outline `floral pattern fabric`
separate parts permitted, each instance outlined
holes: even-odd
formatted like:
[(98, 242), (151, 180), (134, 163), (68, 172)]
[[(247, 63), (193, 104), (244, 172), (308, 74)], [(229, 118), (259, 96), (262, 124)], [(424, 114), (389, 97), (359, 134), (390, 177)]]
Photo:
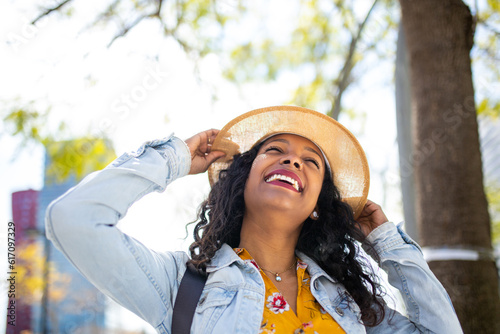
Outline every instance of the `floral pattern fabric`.
[(315, 299), (310, 290), (310, 277), (307, 271), (307, 264), (297, 259), (298, 296), (297, 297), (297, 314), (291, 309), (288, 303), (280, 292), (278, 288), (272, 280), (268, 278), (248, 252), (242, 248), (234, 248), (235, 252), (246, 262), (256, 267), (259, 271), (265, 282), (266, 294), (266, 299), (261, 327), (259, 333), (285, 334), (336, 334), (345, 332), (338, 324), (321, 306)]
[(275, 292), (267, 298), (267, 303), (266, 307), (276, 314), (281, 314), (285, 311), (289, 311), (289, 305), (285, 300), (283, 296), (279, 292)]

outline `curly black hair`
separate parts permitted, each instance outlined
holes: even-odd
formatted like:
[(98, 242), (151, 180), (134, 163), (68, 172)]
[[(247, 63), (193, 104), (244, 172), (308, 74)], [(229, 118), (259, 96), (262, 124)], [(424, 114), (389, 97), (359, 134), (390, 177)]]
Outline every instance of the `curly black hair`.
[[(322, 187), (318, 200), (318, 209), (320, 216), (315, 222), (309, 218), (304, 222), (296, 249), (313, 259), (320, 267), (334, 279), (343, 285), (361, 311), (361, 320), (365, 326), (377, 326), (385, 316), (382, 290), (371, 267), (359, 258), (359, 245), (356, 241), (364, 238), (349, 206), (341, 200), (340, 192), (334, 185), (330, 171), (326, 169)], [(213, 186), (209, 196), (200, 206), (194, 230), (194, 241), (190, 246), (191, 263), (200, 271), (205, 271), (208, 263), (224, 243), (234, 248), (239, 246), (242, 223), (245, 211), (244, 190), (253, 162), (262, 144), (242, 154), (237, 154), (229, 168), (220, 172), (219, 179)]]

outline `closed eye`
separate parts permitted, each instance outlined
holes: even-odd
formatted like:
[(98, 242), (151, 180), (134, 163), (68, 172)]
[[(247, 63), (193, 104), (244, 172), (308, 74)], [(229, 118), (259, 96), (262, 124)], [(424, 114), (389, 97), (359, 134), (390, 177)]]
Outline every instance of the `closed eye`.
[(320, 169), (320, 165), (319, 164), (315, 159), (309, 158), (307, 159), (305, 159), (305, 161), (313, 163), (318, 169)]
[(271, 146), (267, 148), (266, 148), (265, 152), (272, 151), (272, 150), (277, 151), (281, 153), (283, 153), (283, 150), (279, 147), (275, 146)]

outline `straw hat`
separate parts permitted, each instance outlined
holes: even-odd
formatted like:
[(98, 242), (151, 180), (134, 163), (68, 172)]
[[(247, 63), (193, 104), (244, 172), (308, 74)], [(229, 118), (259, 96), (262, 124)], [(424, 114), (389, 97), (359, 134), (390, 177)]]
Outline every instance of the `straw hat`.
[(309, 109), (293, 106), (277, 106), (253, 110), (237, 117), (225, 125), (213, 142), (212, 149), (225, 152), (226, 156), (211, 164), (208, 171), (211, 186), (218, 180), (219, 172), (228, 168), (235, 154), (248, 151), (255, 145), (274, 135), (285, 133), (298, 135), (309, 139), (321, 149), (332, 172), (334, 182), (339, 190), (343, 200), (352, 207), (355, 219), (359, 216), (366, 202), (369, 188), (369, 169), (364, 151), (354, 136), (342, 125), (330, 117)]

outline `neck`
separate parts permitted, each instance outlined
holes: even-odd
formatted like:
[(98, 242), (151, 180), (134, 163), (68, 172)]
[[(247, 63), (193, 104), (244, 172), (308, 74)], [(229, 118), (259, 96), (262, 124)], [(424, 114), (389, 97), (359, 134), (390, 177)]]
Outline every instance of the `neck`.
[[(290, 225), (280, 217), (273, 217), (257, 217), (252, 217), (249, 215), (245, 215), (241, 230), (239, 247), (244, 248), (248, 251), (260, 267), (272, 272), (279, 273), (288, 269), (291, 264), (295, 262), (295, 250), (298, 239), (300, 233), (300, 229), (291, 230), (287, 229)], [(266, 222), (264, 225), (262, 221)]]

